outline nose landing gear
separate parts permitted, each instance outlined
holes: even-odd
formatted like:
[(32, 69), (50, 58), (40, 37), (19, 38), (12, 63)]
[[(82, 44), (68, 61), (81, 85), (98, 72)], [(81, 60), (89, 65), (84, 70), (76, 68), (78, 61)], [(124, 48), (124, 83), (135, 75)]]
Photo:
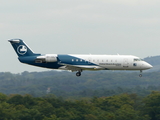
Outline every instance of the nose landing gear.
[(142, 73), (141, 75), (142, 71), (141, 69), (140, 72), (139, 77), (142, 77)]

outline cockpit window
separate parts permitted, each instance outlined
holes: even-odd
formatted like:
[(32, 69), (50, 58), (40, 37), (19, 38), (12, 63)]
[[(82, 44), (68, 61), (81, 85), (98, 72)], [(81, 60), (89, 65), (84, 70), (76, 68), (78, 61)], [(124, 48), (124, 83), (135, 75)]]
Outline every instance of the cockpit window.
[(134, 59), (134, 61), (139, 61), (139, 59)]
[(134, 61), (143, 61), (143, 60), (139, 58), (135, 58)]

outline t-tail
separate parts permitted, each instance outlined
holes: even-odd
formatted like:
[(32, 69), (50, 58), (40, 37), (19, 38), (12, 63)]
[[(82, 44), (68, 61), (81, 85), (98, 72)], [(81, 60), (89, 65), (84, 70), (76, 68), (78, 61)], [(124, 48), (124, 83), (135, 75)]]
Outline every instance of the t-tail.
[[(35, 54), (27, 45), (23, 40), (19, 39), (10, 39), (12, 40), (7, 40), (10, 42), (18, 56), (19, 61), (23, 63), (35, 66), (53, 69), (68, 70), (73, 71), (77, 71), (76, 76), (80, 76), (82, 71), (87, 70), (140, 70), (140, 71), (152, 68), (153, 66), (146, 62), (142, 60), (138, 57), (131, 55), (84, 55), (64, 54), (66, 55), (60, 54)], [(141, 77), (142, 75), (143, 74), (138, 75)]]
[(20, 57), (25, 56), (31, 56), (36, 55), (29, 47), (23, 40), (19, 39), (9, 39), (11, 40), (7, 40), (10, 42), (18, 56)]

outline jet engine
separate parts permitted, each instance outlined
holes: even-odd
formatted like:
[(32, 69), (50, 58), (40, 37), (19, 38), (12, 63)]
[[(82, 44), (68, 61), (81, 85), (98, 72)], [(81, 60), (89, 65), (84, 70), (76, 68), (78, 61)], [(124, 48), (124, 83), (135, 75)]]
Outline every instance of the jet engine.
[(55, 56), (46, 56), (45, 59), (46, 62), (57, 62), (57, 57)]
[(44, 56), (38, 56), (35, 61), (37, 63), (44, 63), (57, 62), (57, 55), (51, 54), (47, 54)]

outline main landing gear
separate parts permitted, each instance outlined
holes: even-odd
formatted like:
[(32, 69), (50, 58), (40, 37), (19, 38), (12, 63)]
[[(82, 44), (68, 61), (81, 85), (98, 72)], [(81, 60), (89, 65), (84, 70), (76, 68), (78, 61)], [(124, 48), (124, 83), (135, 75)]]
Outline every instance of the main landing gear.
[(81, 72), (79, 70), (76, 74), (77, 77), (81, 76)]
[[(139, 77), (142, 77), (142, 74), (139, 74)], [(140, 73), (142, 73), (142, 70), (140, 70)]]

